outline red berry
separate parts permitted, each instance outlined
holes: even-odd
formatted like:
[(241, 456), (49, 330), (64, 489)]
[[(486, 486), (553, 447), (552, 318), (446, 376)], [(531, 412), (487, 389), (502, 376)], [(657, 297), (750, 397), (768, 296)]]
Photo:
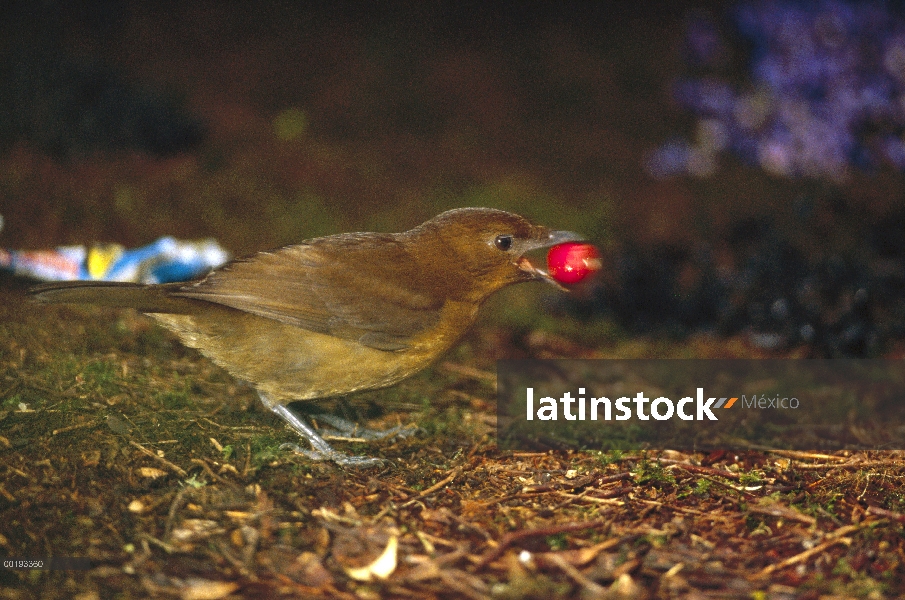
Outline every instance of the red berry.
[(550, 248), (547, 258), (547, 263), (550, 276), (560, 284), (569, 285), (577, 283), (584, 279), (590, 274), (601, 268), (600, 254), (594, 246), (587, 243), (569, 242), (556, 245)]

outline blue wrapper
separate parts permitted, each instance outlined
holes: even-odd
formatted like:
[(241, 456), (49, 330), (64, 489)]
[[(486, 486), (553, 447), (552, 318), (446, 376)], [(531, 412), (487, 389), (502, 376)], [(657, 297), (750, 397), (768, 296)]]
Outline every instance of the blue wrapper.
[(59, 281), (82, 280), (131, 282), (153, 284), (189, 280), (204, 274), (228, 261), (230, 256), (215, 240), (183, 241), (165, 236), (148, 245), (134, 249), (127, 249), (117, 244), (98, 244), (91, 246), (68, 246), (47, 250), (0, 250), (0, 269), (9, 271), (15, 274), (45, 281)]

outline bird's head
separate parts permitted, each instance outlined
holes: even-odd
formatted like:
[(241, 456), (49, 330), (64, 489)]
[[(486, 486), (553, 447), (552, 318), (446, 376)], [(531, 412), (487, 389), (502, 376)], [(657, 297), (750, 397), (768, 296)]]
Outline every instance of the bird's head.
[(510, 284), (533, 280), (542, 280), (561, 287), (547, 272), (541, 259), (527, 256), (530, 252), (570, 241), (581, 241), (583, 236), (567, 231), (555, 231), (532, 223), (520, 216), (500, 210), (485, 208), (463, 208), (445, 212), (403, 235), (412, 237), (421, 262), (451, 288), (460, 290), (461, 296), (476, 300), (482, 300), (494, 292)]

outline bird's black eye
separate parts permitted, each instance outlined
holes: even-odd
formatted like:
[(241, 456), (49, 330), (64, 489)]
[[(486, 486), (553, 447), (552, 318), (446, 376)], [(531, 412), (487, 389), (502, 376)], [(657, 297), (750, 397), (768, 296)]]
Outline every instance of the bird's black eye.
[(500, 235), (495, 238), (494, 243), (496, 248), (502, 251), (507, 251), (511, 248), (513, 240), (512, 235)]

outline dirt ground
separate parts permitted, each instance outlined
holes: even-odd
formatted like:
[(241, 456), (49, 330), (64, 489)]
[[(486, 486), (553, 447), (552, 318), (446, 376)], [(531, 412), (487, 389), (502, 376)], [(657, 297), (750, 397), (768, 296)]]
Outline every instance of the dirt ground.
[[(335, 441), (342, 450), (385, 458), (385, 466), (356, 470), (310, 461), (279, 448), (295, 435), (260, 406), (252, 390), (135, 312), (33, 305), (25, 297), (31, 281), (0, 275), (0, 558), (88, 557), (89, 570), (0, 569), (1, 598), (125, 598), (137, 597), (488, 598), (891, 598), (905, 596), (905, 463), (900, 452), (522, 452), (500, 451), (495, 444), (495, 361), (501, 358), (747, 358), (808, 356), (806, 346), (767, 352), (743, 336), (704, 331), (685, 336), (630, 333), (609, 320), (549, 311), (558, 292), (535, 283), (510, 289), (493, 299), (462, 343), (434, 367), (390, 389), (361, 394), (336, 407), (371, 425), (410, 425), (414, 435), (384, 442)], [(621, 4), (563, 16), (555, 11), (407, 6), (372, 15), (343, 4), (336, 11), (283, 5), (107, 3), (118, 9), (99, 22), (72, 8), (57, 14), (66, 55), (101, 60), (126, 78), (171, 91), (204, 123), (205, 138), (190, 150), (163, 157), (131, 149), (82, 151), (52, 156), (27, 140), (12, 140), (0, 155), (0, 248), (37, 248), (102, 240), (140, 246), (161, 236), (214, 237), (237, 256), (339, 231), (408, 229), (447, 207), (485, 205), (514, 210), (553, 227), (581, 231), (606, 251), (621, 244), (687, 243), (749, 214), (787, 215), (791, 197), (827, 192), (819, 183), (777, 181), (741, 164), (710, 180), (651, 181), (640, 168), (645, 151), (689, 124), (669, 100), (668, 80), (679, 67), (678, 46), (685, 14), (717, 3), (684, 4), (644, 11)], [(879, 214), (899, 199), (900, 176), (884, 174), (851, 183), (846, 197)]]

